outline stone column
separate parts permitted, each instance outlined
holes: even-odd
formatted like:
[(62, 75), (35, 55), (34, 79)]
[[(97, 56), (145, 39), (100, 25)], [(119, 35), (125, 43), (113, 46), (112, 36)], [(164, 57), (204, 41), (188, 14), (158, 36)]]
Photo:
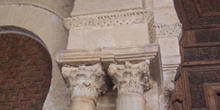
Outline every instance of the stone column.
[(96, 110), (96, 104), (99, 93), (105, 91), (105, 81), (104, 83), (105, 74), (100, 63), (95, 65), (89, 66), (81, 66), (77, 67), (65, 66), (62, 67), (62, 73), (68, 84), (70, 88), (71, 92), (71, 110)]
[(118, 92), (118, 94), (116, 103), (116, 110), (146, 110), (145, 105), (146, 102), (145, 101), (143, 94), (146, 90), (150, 89), (149, 76), (150, 76), (149, 67), (149, 63), (146, 61), (136, 64), (132, 64), (128, 62), (125, 62), (125, 64), (110, 64), (108, 71), (108, 74), (112, 77), (113, 81), (114, 85), (115, 83), (114, 89), (117, 88)]

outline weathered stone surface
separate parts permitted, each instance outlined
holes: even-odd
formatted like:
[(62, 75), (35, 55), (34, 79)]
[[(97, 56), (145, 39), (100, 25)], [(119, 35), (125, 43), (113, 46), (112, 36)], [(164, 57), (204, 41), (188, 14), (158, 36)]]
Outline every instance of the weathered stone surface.
[(13, 7), (15, 5), (19, 6), (20, 5), (25, 5), (32, 6), (38, 8), (44, 9), (46, 11), (50, 11), (50, 12), (55, 14), (56, 15), (61, 18), (64, 18), (69, 16), (73, 7), (73, 4), (74, 0), (61, 0), (63, 1), (59, 0), (30, 0), (32, 1), (28, 0), (1, 0), (0, 3), (1, 6), (8, 5)]

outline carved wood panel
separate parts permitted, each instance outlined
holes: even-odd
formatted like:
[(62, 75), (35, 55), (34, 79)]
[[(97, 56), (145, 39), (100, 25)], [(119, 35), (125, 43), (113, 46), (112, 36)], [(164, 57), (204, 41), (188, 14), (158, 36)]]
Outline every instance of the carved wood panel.
[(178, 16), (184, 27), (184, 29), (197, 29), (213, 27), (219, 27), (220, 25), (220, 13), (219, 0), (174, 0), (176, 10), (178, 14)]
[(194, 3), (198, 13), (199, 13), (199, 15), (203, 17), (212, 16), (219, 16), (220, 14), (220, 1), (218, 0), (194, 0)]
[(8, 34), (0, 34), (0, 110), (41, 110), (46, 97), (50, 86), (52, 66), (51, 59), (49, 54), (45, 47), (43, 46), (35, 40), (26, 36), (17, 34), (10, 33)]
[(219, 110), (220, 108), (220, 102), (219, 98), (220, 92), (220, 83), (204, 83), (203, 85), (204, 89), (206, 102), (206, 106), (211, 110)]
[(208, 67), (200, 67), (192, 69), (188, 70), (186, 68), (185, 73), (187, 77), (186, 81), (187, 79), (189, 82), (189, 86), (188, 84), (186, 87), (188, 86), (189, 90), (190, 99), (188, 101), (189, 103), (191, 99), (191, 103), (190, 103), (192, 108), (203, 109), (204, 109), (208, 108), (206, 104), (205, 95), (205, 93), (203, 85), (205, 83), (213, 83), (220, 82), (220, 68), (218, 67), (215, 69), (211, 69)]
[[(213, 97), (207, 97), (210, 90), (206, 88), (210, 88), (204, 85), (208, 84), (211, 85), (220, 82), (220, 0), (174, 0), (175, 7), (179, 18), (183, 26), (183, 36), (180, 42), (181, 58), (181, 77), (177, 80), (176, 87), (172, 95), (170, 102), (170, 110), (179, 110), (174, 106), (181, 107), (185, 110), (214, 110), (218, 107), (215, 104), (219, 103), (217, 99), (218, 94), (215, 94), (215, 101), (211, 105), (216, 108), (212, 108), (210, 105), (210, 101), (214, 101)], [(176, 98), (179, 91), (181, 94), (181, 98)], [(174, 101), (178, 99), (178, 101), (175, 105)], [(220, 88), (219, 84), (216, 88)]]

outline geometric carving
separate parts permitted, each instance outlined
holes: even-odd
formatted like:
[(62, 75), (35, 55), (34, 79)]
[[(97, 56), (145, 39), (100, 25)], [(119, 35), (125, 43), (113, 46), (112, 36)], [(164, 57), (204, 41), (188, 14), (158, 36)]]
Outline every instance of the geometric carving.
[(122, 11), (115, 13), (114, 12), (101, 14), (96, 14), (81, 16), (75, 16), (68, 18), (64, 19), (64, 24), (65, 26), (68, 30), (73, 29), (91, 28), (98, 27), (106, 27), (122, 25), (135, 24), (141, 23), (145, 23), (150, 19), (152, 18), (152, 13), (153, 12), (144, 10), (137, 9), (135, 10)]
[(206, 30), (196, 31), (195, 36), (196, 34), (196, 43), (203, 43), (216, 42), (220, 42), (220, 29), (217, 29), (213, 30)]
[(10, 110), (14, 109), (23, 110), (41, 110), (46, 97), (50, 86), (52, 66), (51, 59), (49, 54), (45, 47), (37, 41), (36, 41), (29, 37), (23, 35), (17, 34), (8, 33), (6, 34), (0, 34), (0, 110)]
[(154, 25), (155, 31), (156, 29), (156, 34), (157, 38), (164, 37), (169, 37), (180, 36), (182, 31), (182, 25), (179, 23), (175, 23), (177, 24), (174, 24), (170, 25), (172, 24), (168, 25), (157, 25), (159, 24)]
[(184, 62), (199, 61), (213, 61), (220, 60), (220, 46), (215, 46), (217, 47), (208, 47), (192, 48), (184, 48)]

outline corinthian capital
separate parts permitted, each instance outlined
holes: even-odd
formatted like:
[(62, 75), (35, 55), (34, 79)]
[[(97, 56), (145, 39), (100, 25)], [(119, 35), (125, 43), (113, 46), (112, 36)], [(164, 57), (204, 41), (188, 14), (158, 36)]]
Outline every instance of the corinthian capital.
[(97, 65), (89, 66), (82, 66), (76, 67), (66, 66), (62, 67), (62, 73), (64, 77), (67, 81), (70, 87), (70, 88), (72, 95), (72, 99), (75, 98), (89, 98), (95, 100), (97, 99), (99, 93), (103, 91), (105, 87), (105, 81), (104, 83), (105, 74), (102, 68), (101, 64), (95, 64)]
[(118, 95), (128, 93), (137, 93), (141, 95), (142, 95), (144, 91), (150, 88), (149, 77), (150, 74), (149, 69), (149, 63), (145, 61), (137, 64), (132, 64), (128, 62), (122, 65), (116, 64), (112, 64), (109, 66), (108, 73), (113, 79), (113, 83), (116, 85), (113, 87), (118, 89)]

